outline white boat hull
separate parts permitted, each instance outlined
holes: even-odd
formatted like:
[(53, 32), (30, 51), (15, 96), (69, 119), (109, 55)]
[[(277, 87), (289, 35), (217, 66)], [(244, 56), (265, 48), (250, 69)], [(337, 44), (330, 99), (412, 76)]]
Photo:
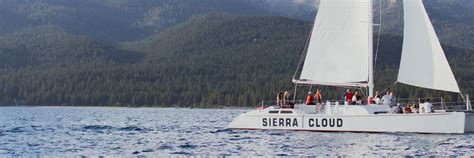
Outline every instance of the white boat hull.
[[(416, 113), (410, 114), (357, 114), (353, 115), (323, 114), (305, 114), (304, 111), (296, 109), (277, 109), (269, 108), (262, 110), (255, 110), (242, 114), (229, 124), (227, 128), (236, 129), (267, 129), (290, 130), (318, 131), (335, 132), (405, 132), (428, 133), (459, 133), (474, 132), (474, 114), (462, 112), (445, 112), (420, 114)], [(269, 113), (270, 110), (286, 111), (288, 113)]]

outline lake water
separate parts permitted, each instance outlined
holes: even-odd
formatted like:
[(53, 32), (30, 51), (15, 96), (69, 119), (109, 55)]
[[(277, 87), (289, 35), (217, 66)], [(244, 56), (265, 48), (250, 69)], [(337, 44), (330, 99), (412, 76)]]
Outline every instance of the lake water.
[(7, 156), (132, 156), (168, 156), (172, 155), (183, 156), (189, 155), (208, 156), (224, 156), (229, 155), (252, 156), (264, 155), (283, 156), (288, 155), (311, 156), (337, 156), (341, 155), (362, 156), (380, 155), (385, 156), (396, 156), (439, 155), (444, 156), (457, 155), (474, 156), (474, 134), (428, 134), (394, 133), (379, 134), (369, 133), (334, 133), (257, 130), (228, 130), (224, 128), (235, 117), (248, 110), (224, 109), (190, 109), (156, 108), (64, 107), (0, 107), (0, 157)]

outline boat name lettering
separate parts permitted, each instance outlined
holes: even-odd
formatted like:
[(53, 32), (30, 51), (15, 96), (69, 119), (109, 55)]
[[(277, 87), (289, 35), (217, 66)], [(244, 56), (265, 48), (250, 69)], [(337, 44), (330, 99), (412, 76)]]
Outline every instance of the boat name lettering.
[(343, 119), (339, 118), (309, 118), (308, 123), (309, 127), (342, 127), (343, 125)]
[(298, 127), (298, 122), (296, 118), (263, 118), (262, 121), (262, 125), (265, 127)]

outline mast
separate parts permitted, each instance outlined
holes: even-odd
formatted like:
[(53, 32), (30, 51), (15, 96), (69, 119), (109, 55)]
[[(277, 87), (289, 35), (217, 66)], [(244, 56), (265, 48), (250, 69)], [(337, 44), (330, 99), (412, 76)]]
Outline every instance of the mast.
[(369, 16), (368, 35), (369, 53), (368, 57), (369, 63), (368, 71), (369, 76), (368, 83), (369, 97), (373, 97), (374, 85), (374, 72), (373, 67), (374, 69), (373, 48), (373, 6), (373, 0), (369, 0), (369, 7), (368, 11)]

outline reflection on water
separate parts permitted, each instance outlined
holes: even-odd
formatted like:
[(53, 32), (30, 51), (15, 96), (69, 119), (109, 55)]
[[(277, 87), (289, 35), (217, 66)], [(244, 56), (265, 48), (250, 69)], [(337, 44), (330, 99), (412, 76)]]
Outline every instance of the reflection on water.
[(27, 156), (85, 156), (114, 155), (118, 156), (159, 155), (219, 155), (223, 156), (232, 155), (255, 156), (262, 155), (285, 156), (297, 155), (301, 156), (350, 155), (364, 156), (379, 155), (386, 156), (399, 155), (403, 156), (436, 155), (448, 156), (453, 155), (474, 155), (474, 134), (455, 135), (437, 134), (389, 133), (384, 134), (358, 133), (335, 133), (303, 132), (264, 130), (230, 130), (224, 128), (231, 120), (246, 110), (212, 109), (178, 109), (170, 108), (166, 109), (148, 108), (105, 108), (83, 107), (0, 107), (0, 155)]

